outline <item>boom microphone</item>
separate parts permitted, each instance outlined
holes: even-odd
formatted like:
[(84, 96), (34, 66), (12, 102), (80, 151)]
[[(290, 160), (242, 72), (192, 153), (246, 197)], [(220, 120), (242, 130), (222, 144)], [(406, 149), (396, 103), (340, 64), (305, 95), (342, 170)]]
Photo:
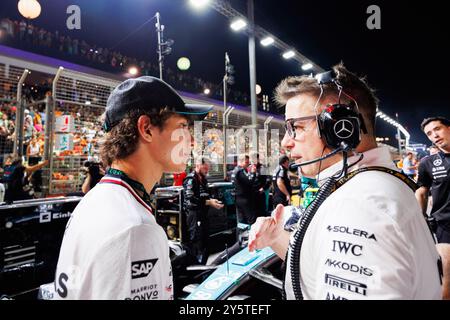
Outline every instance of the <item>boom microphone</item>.
[(341, 146), (328, 154), (322, 157), (312, 160), (304, 162), (298, 164), (294, 164), (290, 165), (290, 169), (296, 169), (300, 167), (304, 166), (320, 161), (322, 161), (335, 155), (340, 152), (348, 152), (349, 150), (349, 146), (343, 142), (341, 142)]

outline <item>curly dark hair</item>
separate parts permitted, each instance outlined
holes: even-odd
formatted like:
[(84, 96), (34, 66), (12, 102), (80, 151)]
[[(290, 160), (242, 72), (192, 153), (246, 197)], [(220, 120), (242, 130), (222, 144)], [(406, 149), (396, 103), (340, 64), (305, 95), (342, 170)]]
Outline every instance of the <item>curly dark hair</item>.
[(105, 168), (111, 166), (112, 161), (124, 159), (134, 153), (137, 149), (139, 138), (139, 134), (137, 126), (137, 123), (140, 116), (145, 115), (149, 116), (151, 124), (163, 130), (166, 121), (172, 116), (176, 114), (175, 113), (166, 109), (160, 110), (159, 113), (151, 113), (139, 109), (129, 112), (123, 120), (113, 127), (111, 131), (107, 133), (102, 142), (100, 148), (100, 155), (102, 163)]

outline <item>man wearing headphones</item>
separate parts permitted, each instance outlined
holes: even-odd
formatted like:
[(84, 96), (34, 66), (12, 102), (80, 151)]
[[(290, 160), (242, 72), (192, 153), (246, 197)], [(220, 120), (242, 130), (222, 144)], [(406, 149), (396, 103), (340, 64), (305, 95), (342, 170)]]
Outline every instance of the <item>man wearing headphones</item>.
[(55, 287), (57, 299), (108, 300), (142, 300), (173, 299), (172, 273), (167, 236), (162, 228), (156, 222), (150, 203), (150, 192), (163, 173), (183, 172), (191, 151), (192, 137), (189, 130), (189, 121), (196, 118), (203, 119), (211, 108), (207, 106), (187, 105), (172, 87), (161, 80), (153, 77), (141, 77), (127, 80), (114, 89), (108, 100), (105, 115), (104, 128), (107, 133), (101, 148), (102, 163), (108, 168), (105, 176), (82, 200), (76, 208), (67, 225), (61, 248), (56, 272)]
[(321, 189), (315, 200), (300, 218), (299, 223), (286, 231), (283, 211), (293, 211), (291, 207), (277, 206), (271, 217), (259, 218), (252, 227), (249, 238), (249, 251), (270, 246), (282, 259), (286, 259), (285, 291), (287, 299), (441, 299), (440, 273), (438, 266), (439, 256), (427, 225), (414, 196), (409, 180), (395, 169), (388, 148), (377, 148), (375, 136), (375, 118), (378, 100), (364, 80), (351, 73), (342, 65), (337, 65), (332, 72), (318, 75), (314, 78), (304, 76), (289, 78), (281, 82), (276, 91), (278, 103), (286, 106), (286, 133), (281, 145), (290, 151), (291, 157), (301, 169), (301, 175), (317, 179)]

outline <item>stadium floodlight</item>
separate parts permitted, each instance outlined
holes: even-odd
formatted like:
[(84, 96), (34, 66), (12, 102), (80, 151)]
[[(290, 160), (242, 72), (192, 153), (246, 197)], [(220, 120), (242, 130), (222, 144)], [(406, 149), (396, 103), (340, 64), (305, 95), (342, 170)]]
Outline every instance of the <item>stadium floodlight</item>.
[(313, 68), (313, 67), (312, 63), (306, 63), (301, 66), (301, 67), (303, 71), (307, 71)]
[(191, 64), (189, 59), (185, 57), (181, 57), (177, 62), (177, 66), (181, 71), (185, 71), (189, 69), (191, 65)]
[(235, 31), (239, 31), (246, 27), (247, 26), (247, 22), (240, 18), (238, 18), (231, 23), (230, 27)]
[(256, 94), (259, 95), (262, 91), (262, 87), (258, 84), (256, 86)]
[(34, 19), (38, 17), (41, 13), (41, 6), (38, 1), (34, 0), (20, 0), (18, 3), (18, 10), (22, 16), (28, 19)]
[(291, 50), (288, 51), (284, 53), (283, 54), (283, 58), (286, 59), (290, 59), (294, 57), (295, 56), (295, 52)]
[(205, 7), (206, 7), (207, 4), (209, 4), (210, 0), (190, 0), (189, 2), (191, 6), (197, 9), (201, 9)]
[(129, 74), (133, 76), (136, 76), (138, 74), (138, 70), (137, 67), (130, 67), (128, 70)]
[(273, 38), (269, 36), (260, 41), (261, 45), (266, 47), (274, 43), (275, 42), (274, 38)]

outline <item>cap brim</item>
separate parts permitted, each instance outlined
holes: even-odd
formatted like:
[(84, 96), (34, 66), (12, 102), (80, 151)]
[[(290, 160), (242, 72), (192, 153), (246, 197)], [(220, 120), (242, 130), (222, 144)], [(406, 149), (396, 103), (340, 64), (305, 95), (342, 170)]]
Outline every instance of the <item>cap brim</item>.
[(180, 110), (174, 111), (179, 114), (184, 115), (198, 119), (204, 119), (208, 113), (212, 111), (213, 107), (213, 105), (209, 105), (191, 104), (185, 104), (183, 110)]

